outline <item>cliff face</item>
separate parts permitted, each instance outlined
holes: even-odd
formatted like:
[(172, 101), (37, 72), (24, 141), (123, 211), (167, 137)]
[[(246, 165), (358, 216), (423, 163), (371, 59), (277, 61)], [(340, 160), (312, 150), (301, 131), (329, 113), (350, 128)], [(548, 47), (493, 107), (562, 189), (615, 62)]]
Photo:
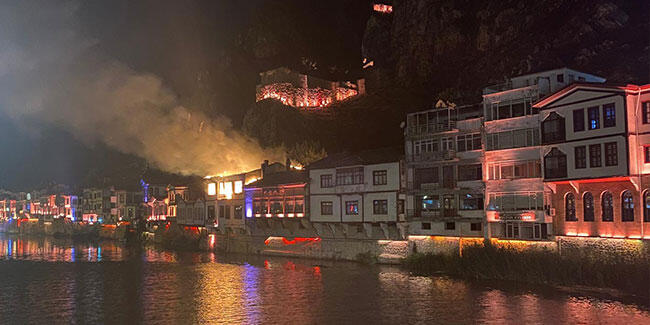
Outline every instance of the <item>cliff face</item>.
[(646, 1), (582, 0), (567, 1), (559, 0), (515, 1), (510, 0), (492, 1), (450, 0), (437, 1), (417, 0), (394, 0), (392, 17), (375, 15), (368, 20), (363, 47), (364, 54), (376, 60), (375, 70), (369, 73), (369, 79), (377, 82), (379, 86), (404, 85), (417, 89), (436, 92), (452, 88), (464, 95), (476, 95), (484, 85), (501, 81), (506, 77), (565, 66), (603, 76), (612, 82), (639, 83), (649, 81), (650, 31), (650, 3)]

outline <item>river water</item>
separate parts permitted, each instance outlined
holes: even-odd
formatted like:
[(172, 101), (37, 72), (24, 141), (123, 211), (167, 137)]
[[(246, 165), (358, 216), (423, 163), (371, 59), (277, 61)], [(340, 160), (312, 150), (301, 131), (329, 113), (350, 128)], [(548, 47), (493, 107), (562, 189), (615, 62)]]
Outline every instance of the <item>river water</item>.
[(359, 265), (354, 263), (248, 256), (223, 256), (212, 253), (174, 252), (150, 248), (130, 247), (114, 242), (76, 242), (58, 239), (0, 236), (0, 324), (27, 323), (204, 323), (379, 324), (383, 323), (472, 324), (478, 323), (545, 324), (569, 323), (574, 324), (650, 324), (650, 311), (642, 302), (590, 296), (571, 291), (498, 283), (475, 283), (441, 277), (424, 277), (412, 276), (397, 267)]

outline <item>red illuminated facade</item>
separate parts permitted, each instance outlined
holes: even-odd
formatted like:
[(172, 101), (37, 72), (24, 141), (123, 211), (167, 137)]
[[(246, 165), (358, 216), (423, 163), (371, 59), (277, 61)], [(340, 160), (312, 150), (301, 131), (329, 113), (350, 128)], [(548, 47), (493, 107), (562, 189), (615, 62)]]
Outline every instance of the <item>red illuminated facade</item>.
[(309, 178), (305, 170), (294, 170), (289, 167), (281, 171), (270, 171), (267, 161), (262, 167), (262, 179), (256, 181), (245, 186), (245, 209), (246, 217), (250, 219), (254, 218), (257, 219), (269, 218), (282, 219), (301, 219), (307, 215), (308, 210), (306, 205), (307, 199)]
[(365, 84), (362, 78), (355, 83), (351, 82), (334, 82), (302, 74), (292, 71), (287, 68), (282, 67), (276, 69), (260, 73), (260, 83), (257, 87), (256, 94), (256, 101), (271, 99), (277, 100), (286, 106), (290, 106), (308, 110), (326, 107), (336, 102), (340, 102), (361, 94), (365, 93)]
[(545, 186), (551, 194), (551, 207), (556, 235), (614, 238), (650, 238), (650, 231), (646, 230), (650, 223), (650, 86), (619, 86), (587, 84), (573, 84), (542, 100), (535, 105), (540, 111)]

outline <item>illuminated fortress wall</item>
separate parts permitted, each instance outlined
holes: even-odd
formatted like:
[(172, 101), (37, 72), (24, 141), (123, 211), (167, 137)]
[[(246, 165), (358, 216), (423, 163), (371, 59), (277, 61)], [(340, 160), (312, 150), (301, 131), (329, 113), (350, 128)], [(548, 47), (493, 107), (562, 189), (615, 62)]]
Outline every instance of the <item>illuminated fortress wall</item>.
[(283, 67), (260, 73), (260, 83), (257, 87), (256, 92), (256, 101), (260, 101), (266, 99), (273, 99), (279, 101), (284, 105), (300, 108), (321, 108), (326, 107), (336, 102), (342, 101), (365, 93), (365, 84), (362, 78), (355, 83), (351, 82), (338, 82), (330, 81), (298, 73)]

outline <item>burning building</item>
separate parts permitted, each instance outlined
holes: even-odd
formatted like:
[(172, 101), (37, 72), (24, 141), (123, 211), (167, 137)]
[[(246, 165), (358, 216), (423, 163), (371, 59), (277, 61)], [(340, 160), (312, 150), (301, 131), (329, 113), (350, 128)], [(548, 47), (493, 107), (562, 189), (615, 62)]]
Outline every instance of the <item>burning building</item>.
[(256, 101), (271, 99), (277, 100), (286, 106), (290, 106), (306, 110), (323, 108), (335, 103), (360, 95), (365, 94), (365, 83), (364, 79), (360, 79), (355, 82), (344, 82), (330, 81), (296, 72), (285, 67), (282, 67), (260, 73), (260, 83), (256, 88)]
[(261, 169), (257, 169), (249, 172), (232, 175), (206, 178), (205, 182), (206, 188), (206, 202), (207, 224), (213, 226), (218, 231), (222, 233), (245, 233), (245, 227), (244, 212), (245, 200), (244, 185), (255, 182), (261, 178)]
[(248, 219), (301, 219), (306, 216), (308, 209), (306, 205), (306, 198), (308, 194), (308, 188), (309, 178), (306, 171), (292, 169), (288, 161), (286, 166), (275, 163), (270, 166), (267, 160), (262, 164), (261, 173), (262, 178), (245, 186), (245, 214)]

